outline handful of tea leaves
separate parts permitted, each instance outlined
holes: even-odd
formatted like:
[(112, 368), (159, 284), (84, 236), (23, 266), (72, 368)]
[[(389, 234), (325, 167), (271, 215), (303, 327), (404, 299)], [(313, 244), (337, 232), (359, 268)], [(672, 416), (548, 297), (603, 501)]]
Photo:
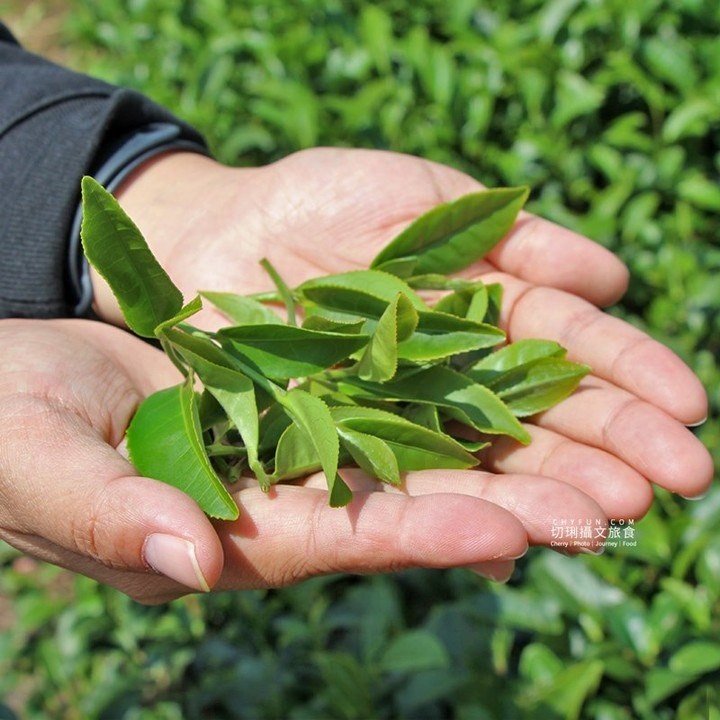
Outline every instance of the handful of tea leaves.
[[(175, 485), (195, 499), (209, 517), (235, 519), (239, 510), (226, 485), (244, 473), (255, 476), (261, 488), (323, 470), (332, 507), (348, 504), (352, 494), (338, 473), (339, 465), (356, 465), (380, 481), (399, 485), (403, 472), (431, 468), (469, 468), (479, 464), (475, 455), (493, 435), (506, 435), (526, 444), (531, 438), (518, 419), (547, 409), (570, 394), (590, 368), (565, 360), (565, 349), (552, 341), (527, 339), (508, 344), (498, 324), (502, 287), (449, 276), (485, 255), (508, 232), (527, 197), (526, 188), (503, 188), (474, 193), (428, 211), (382, 249), (367, 269), (314, 278), (290, 289), (269, 262), (261, 263), (275, 284), (276, 293), (252, 296), (206, 291), (184, 305), (181, 293), (155, 259), (140, 232), (112, 196), (88, 176), (82, 182), (83, 211), (82, 240), (87, 258), (114, 291), (129, 328), (142, 337), (156, 338), (186, 379), (151, 395), (141, 403), (127, 431), (129, 457), (141, 474)], [(217, 307), (233, 324), (214, 333), (191, 327), (187, 320), (201, 308), (203, 299)], [(445, 291), (432, 308), (420, 296), (422, 290)], [(268, 304), (283, 302), (288, 321), (284, 323)], [(467, 441), (468, 434), (451, 430), (465, 426), (484, 441)]]

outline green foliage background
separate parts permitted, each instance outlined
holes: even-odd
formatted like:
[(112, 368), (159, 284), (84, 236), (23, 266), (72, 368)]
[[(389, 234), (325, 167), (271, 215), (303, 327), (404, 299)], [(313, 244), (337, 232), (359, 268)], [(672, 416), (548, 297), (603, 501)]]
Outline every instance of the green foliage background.
[[(532, 185), (530, 209), (595, 238), (621, 255), (632, 269), (632, 286), (622, 305), (612, 310), (672, 346), (701, 376), (711, 396), (712, 414), (698, 434), (719, 457), (720, 244), (720, 5), (714, 0), (519, 0), (515, 2), (408, 0), (243, 0), (110, 0), (97, 4), (70, 0), (62, 37), (74, 67), (142, 90), (202, 129), (219, 158), (233, 164), (263, 164), (298, 149), (319, 144), (384, 148), (423, 155), (459, 167), (489, 185)], [(287, 590), (188, 598), (162, 608), (144, 608), (109, 590), (44, 565), (30, 564), (5, 545), (0, 548), (0, 718), (211, 718), (483, 720), (487, 718), (703, 719), (720, 717), (720, 493), (716, 485), (704, 502), (690, 503), (661, 492), (649, 516), (634, 526), (638, 546), (611, 548), (601, 558), (571, 559), (541, 549), (531, 553), (508, 586), (494, 586), (463, 571), (414, 571), (372, 578), (324, 577)]]

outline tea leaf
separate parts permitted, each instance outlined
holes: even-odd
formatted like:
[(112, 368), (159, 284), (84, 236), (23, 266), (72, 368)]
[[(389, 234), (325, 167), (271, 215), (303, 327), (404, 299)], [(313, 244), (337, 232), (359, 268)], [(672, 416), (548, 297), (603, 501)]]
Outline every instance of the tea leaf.
[(239, 514), (237, 505), (213, 469), (207, 456), (202, 438), (198, 413), (196, 394), (192, 387), (192, 378), (188, 378), (186, 382), (157, 392), (147, 397), (141, 404), (134, 416), (127, 431), (127, 445), (131, 461), (142, 475), (166, 482), (178, 488), (192, 497), (207, 515), (221, 519), (236, 519)]
[(305, 435), (306, 442), (315, 449), (316, 454), (325, 475), (328, 486), (331, 507), (346, 505), (352, 497), (350, 490), (337, 473), (339, 450), (339, 441), (332, 416), (328, 407), (322, 400), (300, 389), (296, 388), (278, 397), (279, 401)]
[(492, 389), (508, 406), (517, 417), (531, 416), (556, 404), (573, 392), (582, 378), (590, 372), (590, 368), (585, 365), (570, 362), (564, 359), (565, 351), (559, 344), (547, 340), (524, 339), (506, 346), (482, 359), (466, 372), (467, 376)]
[(432, 333), (442, 333), (461, 332), (482, 333), (495, 338), (495, 345), (505, 339), (505, 333), (495, 326), (448, 313), (431, 310), (418, 312), (418, 331)]
[(157, 326), (173, 317), (181, 310), (183, 302), (182, 294), (156, 260), (139, 230), (112, 195), (91, 177), (83, 177), (82, 182), (82, 195), (83, 217), (81, 231), (83, 248), (88, 260), (109, 285), (119, 304), (128, 327), (142, 337), (153, 337)]
[(239, 432), (246, 450), (248, 465), (255, 474), (261, 487), (267, 491), (270, 482), (258, 457), (259, 431), (258, 412), (253, 382), (239, 370), (228, 366), (225, 354), (208, 339), (194, 337), (178, 331), (171, 331), (169, 338), (198, 375), (206, 390), (216, 399)]
[(202, 309), (202, 302), (200, 297), (196, 296), (191, 302), (184, 306), (172, 317), (164, 321), (157, 326), (154, 331), (155, 336), (160, 340), (161, 346), (164, 351), (184, 376), (187, 372), (182, 361), (178, 357), (174, 347), (167, 341), (167, 332)]
[(480, 284), (478, 281), (457, 277), (452, 277), (437, 273), (429, 273), (421, 275), (415, 275), (406, 279), (407, 284), (414, 289), (427, 290), (454, 290), (471, 289)]
[(499, 242), (512, 226), (529, 193), (526, 187), (493, 189), (466, 195), (453, 202), (440, 205), (421, 216), (385, 247), (372, 261), (371, 268), (382, 270), (388, 267), (388, 263), (402, 258), (417, 257), (414, 270), (417, 274), (434, 273), (450, 274), (466, 267), (482, 257)]
[(511, 370), (543, 358), (564, 358), (566, 352), (563, 347), (554, 341), (533, 339), (520, 339), (495, 351), (478, 362), (466, 372), (472, 377), (483, 384), (491, 385), (497, 377)]
[(576, 389), (579, 383), (591, 370), (588, 366), (561, 360), (546, 359), (537, 361), (519, 370), (508, 373), (495, 388), (498, 395), (517, 417), (526, 417), (548, 409), (567, 397)]
[(335, 317), (327, 315), (321, 312), (315, 312), (305, 318), (302, 325), (303, 328), (311, 330), (317, 330), (325, 332), (333, 332), (347, 334), (362, 334), (365, 321), (363, 318), (357, 320), (339, 319)]
[(404, 294), (399, 293), (387, 307), (372, 331), (370, 340), (357, 366), (358, 373), (361, 378), (377, 382), (382, 382), (390, 379), (394, 376), (397, 369), (398, 355), (398, 341), (408, 338), (412, 335), (418, 321), (418, 315), (411, 303)]
[(302, 477), (321, 469), (322, 465), (315, 447), (308, 441), (306, 432), (296, 423), (291, 421), (282, 433), (277, 441), (275, 452), (275, 464), (272, 479), (276, 481)]
[(354, 397), (381, 398), (394, 401), (405, 401), (434, 404), (455, 411), (465, 422), (481, 432), (492, 434), (506, 434), (524, 443), (530, 443), (530, 436), (503, 402), (493, 392), (450, 368), (441, 365), (416, 371), (410, 372), (387, 383), (379, 384), (370, 383), (358, 378), (349, 378), (340, 384), (343, 389), (347, 385), (348, 394)]
[(359, 467), (371, 476), (389, 484), (396, 485), (400, 483), (400, 472), (395, 454), (385, 441), (372, 435), (356, 431), (340, 425), (338, 431), (341, 443)]
[(396, 457), (399, 469), (403, 471), (437, 468), (469, 468), (478, 464), (477, 459), (468, 453), (462, 446), (449, 436), (420, 425), (398, 415), (373, 408), (359, 407), (337, 407), (330, 410), (332, 416), (337, 424), (339, 433), (348, 430), (374, 436), (384, 441)]
[(456, 354), (495, 346), (504, 339), (504, 332), (487, 325), (485, 331), (473, 332), (449, 332), (440, 334), (416, 333), (409, 339), (401, 343), (398, 348), (398, 356), (403, 359), (421, 362), (441, 359)]
[[(383, 271), (370, 269), (371, 270), (359, 270), (314, 278), (304, 283), (297, 288), (297, 292), (322, 305), (316, 298), (321, 297), (331, 300), (334, 293), (344, 297), (343, 291), (355, 291), (376, 299), (383, 300), (385, 304), (392, 302), (399, 292), (404, 294), (411, 302), (416, 309), (422, 309), (427, 306), (407, 283), (391, 274)], [(343, 310), (343, 307), (330, 307), (329, 309)], [(370, 316), (379, 318), (381, 311)], [(321, 289), (331, 291), (320, 294)], [(347, 293), (351, 298), (353, 293)]]
[(369, 340), (368, 336), (325, 332), (291, 326), (271, 324), (273, 325), (246, 325), (223, 328), (217, 334), (224, 346), (242, 357), (246, 358), (263, 371), (267, 377), (275, 379), (285, 379), (304, 376), (321, 371), (345, 359), (350, 355), (365, 346)]
[(270, 277), (277, 288), (279, 296), (287, 309), (288, 324), (293, 326), (296, 325), (296, 312), (295, 299), (291, 290), (284, 281), (277, 271), (267, 259), (261, 259), (260, 264)]
[(434, 306), (434, 310), (451, 314), (478, 322), (483, 322), (489, 303), (488, 289), (481, 283), (476, 283), (469, 287), (458, 289), (443, 298)]
[(181, 308), (176, 314), (160, 323), (156, 327), (154, 331), (155, 336), (160, 337), (166, 329), (176, 326), (191, 317), (202, 309), (202, 301), (200, 296), (196, 296), (195, 298)]
[(273, 310), (262, 303), (250, 297), (228, 292), (217, 292), (205, 291), (200, 294), (208, 300), (227, 317), (235, 325), (253, 325), (265, 323), (272, 324), (282, 324), (282, 320)]

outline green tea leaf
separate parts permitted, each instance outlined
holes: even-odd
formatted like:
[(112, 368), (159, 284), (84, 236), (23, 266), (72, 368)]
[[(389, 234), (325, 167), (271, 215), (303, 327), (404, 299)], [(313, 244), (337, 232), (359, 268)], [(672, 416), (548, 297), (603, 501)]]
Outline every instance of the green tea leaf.
[(178, 357), (172, 345), (167, 339), (167, 332), (202, 309), (202, 302), (200, 297), (196, 296), (191, 302), (184, 306), (172, 317), (164, 321), (157, 326), (154, 331), (155, 336), (159, 339), (163, 350), (173, 362), (183, 375), (187, 375), (187, 371), (183, 363)]
[(499, 383), (494, 385), (494, 389), (497, 394), (517, 417), (526, 417), (543, 411), (557, 404), (571, 394), (577, 387), (579, 383), (590, 371), (590, 367), (564, 360), (542, 359), (516, 370), (508, 372)]
[(181, 308), (176, 314), (160, 323), (155, 327), (154, 334), (157, 336), (161, 336), (166, 328), (170, 328), (182, 323), (186, 320), (191, 317), (202, 309), (202, 301), (200, 296), (196, 296), (195, 298)]
[(503, 402), (493, 392), (450, 368), (442, 366), (434, 366), (405, 374), (383, 384), (370, 383), (358, 378), (348, 378), (339, 384), (353, 397), (382, 398), (386, 400), (428, 403), (456, 411), (463, 421), (480, 431), (491, 434), (506, 434), (524, 443), (530, 443), (530, 436)]
[(305, 435), (307, 443), (314, 448), (327, 481), (331, 506), (338, 507), (347, 504), (351, 498), (351, 492), (337, 472), (339, 453), (339, 441), (333, 418), (327, 405), (321, 399), (297, 388), (277, 398)]
[[(399, 292), (404, 294), (411, 302), (416, 309), (426, 308), (425, 304), (409, 285), (399, 278), (386, 272), (373, 269), (369, 270), (359, 270), (343, 273), (318, 277), (307, 281), (296, 289), (299, 293), (320, 304), (317, 297), (323, 297), (332, 302), (333, 294), (352, 297), (352, 293), (344, 293), (341, 291), (353, 291), (384, 301), (383, 309), (386, 304), (392, 302)], [(368, 317), (378, 317), (382, 314), (381, 310)], [(330, 307), (330, 309), (344, 310), (344, 307)], [(320, 290), (331, 291), (320, 294)]]
[(117, 299), (127, 325), (134, 332), (143, 337), (153, 337), (157, 326), (173, 317), (181, 310), (183, 302), (182, 294), (156, 260), (140, 231), (111, 194), (92, 178), (84, 177), (82, 181), (82, 195), (83, 215), (81, 235), (84, 252), (90, 263), (107, 282)]
[(288, 324), (293, 326), (296, 325), (296, 315), (295, 298), (291, 289), (287, 286), (285, 282), (277, 271), (267, 259), (261, 259), (260, 264), (270, 277), (276, 286), (280, 298), (286, 307), (288, 319)]
[(275, 465), (272, 477), (273, 481), (292, 479), (305, 476), (321, 469), (322, 465), (316, 449), (312, 443), (308, 441), (307, 433), (296, 423), (291, 421), (278, 439), (275, 451)]
[(373, 408), (356, 407), (334, 407), (329, 410), (337, 425), (342, 438), (342, 431), (348, 430), (373, 436), (384, 441), (396, 457), (400, 471), (418, 470), (436, 468), (455, 468), (459, 469), (473, 467), (478, 464), (477, 459), (468, 453), (463, 446), (444, 433), (435, 431), (395, 414)]
[(213, 469), (205, 451), (201, 433), (196, 394), (192, 387), (191, 376), (186, 382), (157, 392), (147, 397), (141, 404), (131, 422), (127, 432), (127, 445), (131, 461), (142, 475), (166, 482), (178, 488), (192, 497), (207, 515), (216, 518), (233, 520), (239, 516), (238, 507)]
[(269, 407), (260, 417), (259, 431), (260, 443), (260, 450), (261, 454), (269, 455), (273, 453), (282, 434), (288, 426), (292, 424), (292, 419), (281, 405), (276, 402)]
[(332, 332), (346, 334), (363, 334), (363, 329), (365, 322), (364, 318), (350, 321), (344, 318), (340, 319), (315, 311), (312, 315), (306, 316), (303, 322), (302, 327), (309, 330), (317, 330), (325, 332)]
[(205, 291), (200, 294), (208, 300), (227, 317), (235, 325), (254, 325), (266, 323), (271, 324), (283, 324), (282, 320), (273, 310), (262, 303), (250, 297), (228, 292), (217, 292)]
[(387, 300), (362, 290), (353, 288), (320, 286), (307, 288), (303, 294), (306, 299), (327, 311), (331, 311), (330, 317), (340, 322), (351, 322), (358, 317), (377, 320), (382, 316), (391, 300)]
[(511, 228), (529, 193), (526, 187), (500, 188), (466, 195), (453, 202), (438, 206), (421, 216), (385, 247), (372, 261), (371, 268), (383, 270), (388, 262), (412, 256), (417, 258), (415, 269), (416, 274), (435, 273), (452, 273), (468, 266), (482, 257), (497, 244)]
[(409, 256), (391, 260), (383, 264), (383, 271), (402, 279), (408, 278), (406, 279), (412, 278), (415, 273), (418, 258), (415, 256)]
[(223, 328), (217, 334), (223, 345), (239, 355), (248, 359), (268, 377), (275, 379), (284, 379), (301, 377), (324, 370), (345, 359), (350, 355), (365, 346), (369, 340), (368, 336), (316, 331), (292, 326), (274, 325), (248, 325)]
[(488, 355), (473, 366), (468, 372), (473, 378), (482, 383), (491, 386), (495, 379), (509, 371), (539, 359), (550, 358), (564, 358), (566, 352), (562, 346), (553, 341), (533, 339), (520, 339)]
[(388, 444), (381, 439), (372, 435), (356, 431), (339, 425), (338, 432), (341, 443), (359, 467), (371, 476), (383, 482), (396, 485), (400, 483), (400, 472), (396, 456)]
[(465, 372), (467, 376), (493, 390), (510, 408), (516, 416), (522, 417), (538, 413), (556, 404), (573, 392), (580, 381), (590, 370), (588, 366), (564, 360), (565, 350), (557, 343), (545, 340), (523, 339), (502, 348), (485, 357)]
[(456, 354), (495, 346), (504, 340), (504, 333), (491, 326), (486, 326), (486, 330), (479, 332), (450, 332), (439, 334), (429, 334), (417, 332), (409, 339), (401, 343), (398, 348), (398, 356), (405, 360), (410, 360), (418, 362), (429, 361), (445, 358)]
[(402, 416), (412, 422), (437, 432), (443, 432), (439, 415), (438, 408), (432, 405), (426, 404), (415, 404), (409, 403), (403, 409)]
[(369, 342), (357, 366), (358, 375), (362, 378), (376, 382), (382, 382), (390, 379), (394, 376), (397, 369), (398, 357), (398, 341), (411, 337), (418, 321), (418, 315), (414, 307), (404, 294), (398, 293), (394, 300), (389, 304), (372, 331)]
[(216, 399), (239, 432), (246, 450), (248, 465), (255, 474), (261, 487), (266, 491), (269, 487), (269, 480), (258, 457), (259, 431), (258, 412), (253, 382), (239, 370), (227, 366), (225, 357), (219, 358), (216, 351), (222, 354), (221, 350), (212, 344), (209, 340), (194, 338), (194, 349), (200, 349), (198, 345), (203, 344), (202, 355), (190, 349), (189, 335), (176, 331), (171, 337), (175, 338), (176, 347), (196, 372), (207, 391)]
[(499, 321), (501, 312), (501, 306), (503, 294), (503, 286), (498, 283), (493, 283), (486, 286), (488, 293), (488, 307), (484, 318), (484, 322), (494, 325), (499, 325)]
[(414, 289), (425, 290), (453, 290), (474, 289), (480, 282), (459, 277), (452, 277), (437, 273), (429, 273), (421, 275), (415, 275), (406, 279), (407, 284)]
[(434, 306), (434, 310), (447, 313), (479, 322), (484, 320), (489, 304), (488, 290), (483, 283), (477, 283), (472, 286), (454, 291), (443, 298)]
[(493, 336), (495, 340), (493, 344), (498, 344), (506, 338), (504, 332), (494, 325), (478, 322), (474, 320), (444, 312), (439, 312), (434, 310), (418, 311), (418, 323), (417, 328), (418, 332), (437, 333), (448, 333), (459, 332), (482, 333), (489, 337)]

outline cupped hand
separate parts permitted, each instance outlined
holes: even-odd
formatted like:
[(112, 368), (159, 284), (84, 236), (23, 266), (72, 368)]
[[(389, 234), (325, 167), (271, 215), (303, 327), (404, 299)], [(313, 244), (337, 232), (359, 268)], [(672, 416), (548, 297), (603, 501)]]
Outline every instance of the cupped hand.
[[(163, 602), (192, 591), (273, 587), (293, 583), (321, 573), (372, 573), (417, 566), (434, 567), (469, 566), (487, 577), (504, 580), (530, 543), (551, 543), (553, 513), (562, 507), (596, 527), (605, 528), (605, 516), (597, 504), (577, 489), (549, 479), (442, 471), (408, 474), (405, 493), (377, 492), (379, 485), (353, 470), (344, 470), (356, 496), (347, 508), (333, 509), (327, 505), (327, 493), (316, 476), (304, 486), (278, 486), (268, 495), (249, 482), (234, 491), (242, 513), (237, 521), (211, 523), (191, 498), (172, 486), (139, 476), (122, 452), (124, 432), (139, 401), (150, 392), (179, 381), (179, 374), (160, 351), (114, 326), (83, 320), (1, 320), (0, 325), (0, 439), (0, 537), (22, 551), (109, 584), (145, 603)], [(583, 543), (586, 550), (597, 550), (602, 544), (601, 536)]]
[[(484, 259), (462, 273), (504, 285), (502, 323), (510, 339), (538, 337), (556, 340), (568, 349), (569, 358), (588, 364), (594, 369), (571, 398), (527, 424), (534, 441), (525, 448), (510, 440), (496, 442), (483, 458), (484, 466), (497, 472), (539, 475), (571, 484), (594, 498), (611, 518), (640, 518), (652, 503), (652, 483), (689, 497), (701, 495), (712, 481), (713, 469), (709, 454), (686, 426), (701, 423), (707, 413), (707, 397), (698, 379), (674, 353), (639, 330), (599, 309), (618, 300), (626, 289), (628, 273), (621, 261), (593, 241), (524, 212), (508, 236)], [(164, 156), (142, 168), (119, 192), (120, 201), (139, 224), (162, 263), (189, 298), (200, 288), (248, 293), (271, 289), (272, 285), (257, 263), (266, 256), (291, 285), (317, 275), (366, 267), (377, 251), (416, 217), (437, 204), (482, 188), (475, 180), (452, 169), (414, 157), (379, 151), (319, 149), (301, 152), (261, 169), (233, 169), (199, 156), (183, 154)], [(119, 322), (118, 310), (100, 282), (97, 301), (104, 316)], [(223, 322), (210, 308), (196, 324), (210, 326)]]

